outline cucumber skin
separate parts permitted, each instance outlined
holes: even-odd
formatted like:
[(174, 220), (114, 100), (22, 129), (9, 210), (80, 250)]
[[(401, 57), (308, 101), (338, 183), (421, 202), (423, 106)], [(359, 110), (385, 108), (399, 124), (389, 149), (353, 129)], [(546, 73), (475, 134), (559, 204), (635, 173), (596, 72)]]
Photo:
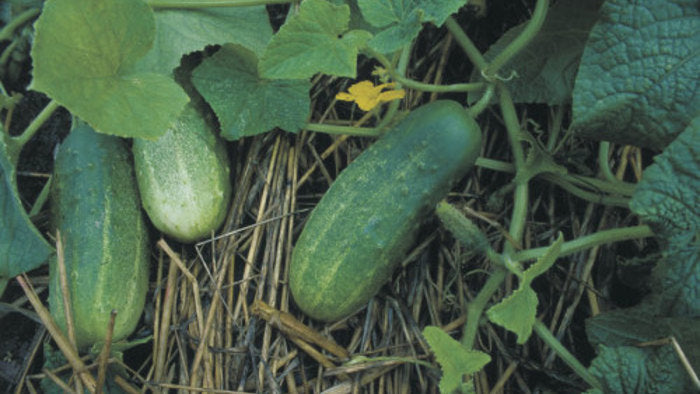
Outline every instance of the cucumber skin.
[(295, 302), (309, 317), (325, 321), (334, 321), (350, 315), (367, 303), (390, 278), (397, 265), (406, 254), (413, 243), (420, 224), (446, 194), (455, 182), (465, 176), (475, 162), (481, 147), (481, 133), (478, 124), (455, 101), (441, 100), (423, 106), (413, 111), (393, 129), (389, 131), (355, 159), (337, 178), (311, 213), (292, 253), (289, 284)]
[(173, 127), (156, 140), (135, 139), (132, 149), (137, 180), (144, 208), (155, 227), (164, 233), (182, 242), (193, 242), (206, 237), (220, 226), (225, 218), (230, 201), (231, 193), (229, 159), (224, 145), (193, 106), (187, 105)]
[[(88, 126), (79, 126), (72, 131), (59, 148), (54, 167), (54, 179), (52, 187), (52, 223), (60, 231), (63, 244), (68, 285), (70, 292), (77, 345), (84, 348), (104, 341), (112, 309), (117, 311), (112, 341), (123, 339), (135, 329), (143, 310), (148, 286), (149, 264), (149, 242), (128, 150), (119, 138), (97, 133)], [(57, 264), (53, 260), (50, 264), (50, 280), (49, 303), (52, 316), (64, 332), (66, 325)]]

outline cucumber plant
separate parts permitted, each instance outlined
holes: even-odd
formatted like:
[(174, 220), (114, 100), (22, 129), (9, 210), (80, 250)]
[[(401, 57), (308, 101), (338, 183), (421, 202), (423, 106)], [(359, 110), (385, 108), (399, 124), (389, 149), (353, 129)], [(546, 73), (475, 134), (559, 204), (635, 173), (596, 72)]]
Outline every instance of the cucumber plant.
[[(463, 0), (435, 2), (411, 0), (411, 7), (390, 7), (399, 1), (356, 1), (304, 0), (296, 2), (274, 35), (264, 5), (278, 0), (200, 2), (169, 0), (46, 0), (42, 9), (32, 8), (0, 31), (0, 41), (41, 14), (32, 33), (33, 87), (53, 99), (20, 136), (2, 133), (2, 169), (7, 183), (0, 193), (12, 205), (0, 228), (0, 252), (9, 251), (10, 260), (22, 260), (36, 248), (32, 262), (0, 261), (0, 291), (9, 277), (36, 267), (47, 258), (41, 234), (31, 228), (12, 180), (21, 147), (60, 104), (102, 132), (127, 137), (155, 139), (172, 126), (188, 99), (170, 73), (185, 54), (208, 47), (199, 66), (192, 72), (192, 83), (216, 113), (223, 138), (233, 140), (279, 128), (294, 133), (302, 130), (377, 137), (396, 116), (400, 97), (412, 108), (418, 98), (447, 93), (454, 99), (465, 95), (473, 118), (495, 103), (500, 112), (488, 130), (488, 155), (505, 153), (498, 143), (510, 146), (502, 161), (479, 156), (476, 166), (515, 176), (495, 195), (512, 197), (507, 214), (498, 215), (501, 242), (483, 237), (476, 243), (490, 263), (485, 276), (470, 276), (470, 285), (484, 283), (464, 307), (467, 318), (459, 343), (437, 326), (427, 327), (425, 337), (443, 369), (440, 391), (473, 390), (467, 377), (479, 371), (489, 359), (477, 350), (479, 325), (487, 320), (516, 334), (520, 345), (534, 332), (592, 388), (613, 391), (618, 381), (655, 385), (657, 381), (676, 381), (663, 387), (670, 392), (685, 392), (690, 386), (676, 367), (672, 377), (656, 365), (673, 365), (673, 352), (626, 345), (687, 332), (654, 325), (660, 319), (698, 318), (697, 243), (698, 213), (694, 189), (698, 175), (697, 68), (698, 7), (693, 0), (647, 1), (611, 0), (587, 2), (535, 0), (535, 7), (522, 15), (528, 21), (506, 33), (483, 56), (463, 29), (452, 14), (465, 10)], [(378, 274), (359, 284), (368, 295), (386, 281), (407, 245), (387, 236), (392, 233), (410, 240), (415, 230), (404, 219), (425, 217), (427, 195), (407, 200), (408, 213), (395, 211), (388, 198), (370, 199), (342, 184), (353, 177), (363, 191), (387, 193), (392, 184), (397, 196), (414, 185), (393, 177), (404, 173), (381, 165), (375, 155), (377, 168), (384, 168), (385, 179), (370, 178), (374, 169), (364, 164), (366, 178), (359, 174), (364, 158), (343, 172), (309, 219), (292, 256), (291, 288), (296, 301), (311, 316), (330, 321), (354, 311), (366, 302), (322, 263), (322, 253), (314, 251), (314, 227), (320, 240), (339, 240), (328, 249), (337, 252), (344, 244), (319, 223), (347, 225), (346, 239), (368, 241), (347, 254), (366, 253), (379, 266), (351, 265), (339, 254), (330, 265), (346, 276)], [(608, 317), (591, 317), (590, 342), (602, 349), (589, 371), (575, 360), (548, 329), (561, 323), (556, 317), (547, 326), (537, 319), (537, 297), (531, 283), (560, 257), (615, 241), (652, 237), (662, 240), (664, 255), (653, 275), (654, 293), (640, 308)], [(588, 204), (586, 210), (630, 208), (646, 224), (602, 230), (567, 241), (559, 238), (551, 247), (520, 250), (532, 240), (554, 239), (551, 232), (529, 225), (546, 200), (530, 184), (545, 181), (567, 192), (556, 197)], [(325, 109), (316, 91), (310, 77), (325, 74), (336, 78), (323, 89), (344, 84), (343, 78), (366, 78), (356, 65), (359, 52), (380, 63), (376, 81), (364, 81), (348, 91), (361, 110), (392, 100), (386, 111), (370, 110), (377, 120), (373, 127), (348, 126), (347, 118), (340, 124), (314, 123), (316, 110)], [(421, 27), (428, 22), (440, 27), (468, 58), (450, 84), (432, 84), (426, 73), (417, 81), (406, 75), (418, 75), (424, 67), (411, 65)], [(616, 158), (609, 142), (599, 144), (598, 160), (579, 166), (561, 159), (572, 151), (572, 135), (666, 150), (637, 184), (620, 180), (629, 163), (624, 152), (616, 173), (610, 166)], [(533, 138), (514, 104), (549, 105), (551, 128)], [(444, 223), (462, 242), (474, 233), (474, 226), (458, 225), (464, 219), (443, 204), (438, 211), (452, 216)], [(323, 208), (343, 190), (359, 207)], [(508, 295), (494, 302), (509, 274), (519, 282)], [(4, 125), (10, 124), (14, 98), (3, 93), (0, 105), (8, 109)], [(642, 320), (654, 322), (631, 334), (625, 324)], [(232, 6), (223, 12), (192, 12), (190, 8)], [(619, 358), (641, 368), (610, 370)], [(377, 208), (384, 227), (363, 209)], [(0, 57), (0, 66), (5, 61), (15, 45), (8, 45)], [(501, 124), (508, 138), (493, 137)], [(586, 266), (580, 282), (588, 280), (592, 265)], [(637, 162), (634, 181), (641, 179), (641, 161)], [(364, 232), (380, 232), (382, 236), (369, 239)], [(430, 190), (430, 202), (442, 193)], [(313, 290), (329, 295), (314, 299)], [(609, 339), (614, 330), (622, 340)]]

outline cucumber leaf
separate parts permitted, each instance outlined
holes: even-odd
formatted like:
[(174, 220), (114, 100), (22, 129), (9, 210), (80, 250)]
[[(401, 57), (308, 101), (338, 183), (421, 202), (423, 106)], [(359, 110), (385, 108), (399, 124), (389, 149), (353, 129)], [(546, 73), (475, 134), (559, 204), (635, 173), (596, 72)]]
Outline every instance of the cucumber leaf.
[(467, 2), (466, 0), (358, 0), (358, 4), (365, 19), (374, 26), (379, 27), (385, 27), (394, 24), (400, 24), (409, 19), (409, 15), (418, 10), (423, 14), (422, 20), (426, 22), (431, 22), (440, 27), (450, 15), (458, 11), (460, 7), (464, 6)]
[(609, 347), (622, 346), (635, 346), (641, 343), (652, 341), (673, 336), (678, 342), (687, 357), (696, 370), (700, 368), (700, 332), (697, 328), (700, 324), (700, 317), (686, 317), (682, 316), (666, 317), (659, 316), (663, 311), (659, 309), (661, 304), (653, 305), (653, 303), (646, 302), (635, 307), (611, 311), (593, 317), (586, 320), (586, 332), (590, 343), (594, 346), (604, 345)]
[(655, 163), (646, 168), (630, 203), (630, 208), (646, 222), (653, 226), (656, 233), (667, 239), (684, 233), (693, 235), (700, 230), (700, 162), (700, 117), (696, 117), (689, 125), (681, 135), (660, 154), (653, 159)]
[(655, 268), (652, 276), (654, 295), (660, 298), (666, 312), (679, 316), (700, 316), (700, 197), (697, 192), (700, 188), (700, 117), (694, 119), (684, 132), (659, 155), (654, 158), (655, 163), (646, 168), (630, 203), (630, 209), (652, 226), (656, 234), (665, 244), (662, 254), (662, 258)]
[(350, 19), (350, 8), (346, 5), (334, 5), (325, 0), (306, 0), (301, 3), (298, 14), (292, 15), (272, 38), (259, 61), (259, 73), (262, 77), (270, 79), (307, 79), (318, 73), (355, 78), (356, 74), (356, 61), (359, 48), (363, 47), (371, 37), (371, 33), (361, 30), (348, 30)]
[[(693, 392), (694, 386), (670, 343), (638, 348), (639, 343), (664, 339), (671, 337), (676, 339), (695, 371), (700, 370), (700, 331), (696, 330), (700, 322), (700, 244), (679, 245), (680, 240), (675, 239), (664, 253), (665, 257), (658, 262), (652, 276), (654, 291), (635, 307), (607, 312), (586, 321), (586, 330), (590, 342), (599, 347), (599, 351), (590, 368), (591, 373), (599, 378), (607, 392), (641, 392), (668, 393)], [(617, 391), (624, 382), (623, 388), (636, 387), (636, 391)]]
[[(30, 220), (20, 201), (15, 180), (16, 169), (7, 152), (4, 131), (0, 129), (0, 174), (2, 183), (0, 187), (0, 282), (5, 281), (24, 272), (29, 271), (42, 265), (49, 257), (53, 250)], [(3, 286), (0, 286), (0, 295), (2, 294)]]
[(330, 0), (333, 4), (338, 5), (345, 5), (349, 6), (350, 10), (350, 17), (349, 28), (352, 30), (364, 30), (369, 32), (374, 35), (374, 34), (378, 33), (381, 29), (375, 27), (368, 22), (363, 16), (358, 4), (358, 0)]
[(257, 71), (258, 59), (252, 51), (236, 45), (225, 45), (213, 56), (204, 60), (193, 72), (192, 81), (197, 89), (212, 107), (220, 121), (222, 138), (233, 140), (266, 132), (278, 126), (289, 132), (298, 132), (304, 125), (310, 112), (309, 82), (305, 80), (288, 80), (282, 79), (268, 80), (259, 78)]
[(662, 245), (661, 257), (652, 272), (651, 293), (639, 304), (632, 308), (608, 312), (588, 320), (586, 329), (590, 342), (602, 348), (590, 368), (608, 390), (636, 388), (639, 392), (693, 392), (694, 386), (681, 364), (671, 345), (639, 348), (634, 346), (642, 342), (675, 337), (695, 370), (700, 369), (700, 335), (697, 330), (700, 314), (700, 213), (697, 192), (700, 187), (700, 117), (698, 117), (660, 154), (655, 157), (655, 162), (645, 170), (630, 204), (631, 209), (652, 226)]
[(497, 304), (493, 306), (487, 311), (487, 315), (491, 321), (509, 330), (517, 335), (517, 343), (521, 344), (525, 343), (531, 334), (536, 318), (536, 311), (538, 303), (538, 299), (536, 293), (528, 286), (523, 286), (521, 281), (521, 285), (514, 292)]
[(186, 54), (203, 49), (208, 45), (231, 43), (236, 43), (254, 52), (260, 57), (272, 35), (269, 17), (264, 6), (252, 6), (250, 7), (209, 8), (181, 10), (177, 9), (160, 9), (155, 11), (156, 32), (153, 47), (143, 58), (139, 60), (135, 68), (142, 71), (151, 71), (162, 74), (170, 74), (180, 63), (181, 57)]
[(560, 233), (558, 238), (536, 262), (526, 270), (522, 274), (518, 288), (510, 295), (497, 304), (487, 310), (487, 315), (491, 321), (503, 327), (517, 335), (517, 343), (522, 344), (526, 342), (531, 334), (536, 318), (536, 313), (538, 302), (537, 296), (530, 286), (533, 280), (545, 272), (553, 265), (560, 253), (563, 237)]
[(487, 354), (480, 351), (468, 349), (451, 337), (439, 327), (431, 326), (426, 326), (423, 331), (423, 335), (428, 343), (442, 369), (442, 376), (439, 385), (440, 393), (452, 393), (463, 386), (463, 376), (472, 374), (482, 369), (485, 365), (491, 361), (491, 357)]
[(661, 305), (665, 315), (672, 316), (689, 316), (700, 317), (700, 240), (697, 233), (694, 238), (679, 237), (673, 240), (663, 252), (663, 257), (657, 264), (652, 273), (652, 287), (654, 300)]
[(133, 71), (133, 65), (151, 49), (155, 33), (155, 20), (151, 8), (140, 0), (47, 0), (35, 26), (36, 34), (31, 53), (34, 77), (30, 88), (44, 93), (103, 133), (129, 137), (155, 138), (164, 133), (173, 123), (189, 99), (185, 93), (170, 76), (148, 72)]
[[(550, 105), (560, 105), (570, 102), (576, 74), (588, 35), (598, 18), (598, 10), (602, 1), (563, 0), (558, 2), (548, 11), (546, 19), (538, 33), (527, 46), (502, 67), (500, 74), (505, 78), (514, 103), (544, 103)], [(491, 61), (518, 36), (529, 22), (528, 21), (512, 28), (499, 38), (483, 55), (486, 60)], [(481, 79), (481, 74), (475, 70), (470, 77), (473, 82)], [(481, 94), (469, 93), (469, 102), (475, 102)]]
[(589, 370), (602, 383), (604, 393), (665, 393), (672, 394), (686, 392), (692, 392), (692, 386), (687, 385), (688, 378), (672, 346), (667, 345), (653, 348), (642, 348), (631, 346), (610, 347), (604, 346), (598, 347), (599, 355), (593, 361)]
[(700, 111), (700, 80), (697, 76), (700, 68), (700, 11), (696, 0), (651, 0), (645, 1), (607, 0), (601, 8), (601, 18), (591, 31), (581, 62), (573, 93), (573, 130), (586, 137), (657, 149), (661, 149), (670, 143)]
[(447, 18), (461, 7), (466, 4), (466, 0), (357, 0), (358, 5), (366, 21), (376, 28), (383, 28), (369, 43), (372, 48), (383, 53), (393, 52), (414, 40), (421, 30), (423, 22), (431, 22), (440, 27)]
[(394, 52), (411, 43), (418, 35), (422, 29), (422, 11), (413, 9), (400, 23), (393, 24), (378, 32), (374, 36), (368, 43), (371, 48), (381, 53), (389, 53)]

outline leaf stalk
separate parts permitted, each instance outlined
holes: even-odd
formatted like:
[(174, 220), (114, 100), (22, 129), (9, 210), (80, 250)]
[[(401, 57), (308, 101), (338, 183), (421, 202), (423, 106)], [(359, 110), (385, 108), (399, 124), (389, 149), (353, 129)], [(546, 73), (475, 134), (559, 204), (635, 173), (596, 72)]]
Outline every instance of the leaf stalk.
[[(640, 225), (623, 228), (618, 228), (600, 231), (568, 241), (563, 243), (561, 249), (559, 256), (569, 255), (584, 250), (601, 245), (629, 240), (653, 237), (654, 233), (648, 225)], [(521, 262), (538, 258), (546, 252), (547, 247), (542, 247), (525, 250), (517, 253), (512, 256), (513, 260)]]
[(523, 50), (538, 33), (544, 22), (549, 6), (549, 0), (538, 0), (534, 9), (532, 17), (521, 33), (505, 48), (499, 53), (485, 69), (482, 69), (482, 74), (489, 80), (495, 76), (503, 65), (504, 65), (518, 53)]

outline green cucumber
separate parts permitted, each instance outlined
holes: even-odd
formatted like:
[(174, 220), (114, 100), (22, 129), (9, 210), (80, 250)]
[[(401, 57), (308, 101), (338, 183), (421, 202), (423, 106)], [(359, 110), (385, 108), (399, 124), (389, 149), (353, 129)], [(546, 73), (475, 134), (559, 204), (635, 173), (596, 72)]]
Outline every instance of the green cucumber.
[(431, 103), (416, 109), (356, 158), (337, 178), (311, 213), (296, 243), (292, 256), (289, 284), (295, 302), (306, 315), (319, 320), (334, 321), (349, 315), (366, 304), (390, 278), (397, 265), (412, 246), (420, 224), (432, 211), (437, 202), (443, 198), (456, 181), (464, 177), (476, 161), (481, 147), (481, 131), (472, 117), (456, 102), (444, 100)]
[(191, 105), (187, 105), (173, 127), (156, 140), (135, 139), (132, 148), (137, 179), (144, 208), (155, 227), (167, 235), (184, 242), (193, 242), (208, 236), (221, 225), (226, 215), (231, 195), (230, 172), (227, 153), (224, 145), (197, 110)]
[[(80, 349), (104, 341), (112, 309), (117, 311), (113, 335), (114, 342), (124, 338), (135, 329), (144, 307), (148, 283), (149, 245), (146, 226), (141, 210), (140, 201), (128, 150), (119, 138), (97, 133), (87, 125), (74, 128), (60, 147), (55, 160), (51, 199), (52, 222), (60, 232), (63, 246), (67, 281), (72, 308), (77, 345)], [(52, 316), (65, 333), (66, 324), (59, 276), (56, 262), (50, 262), (49, 304)]]

